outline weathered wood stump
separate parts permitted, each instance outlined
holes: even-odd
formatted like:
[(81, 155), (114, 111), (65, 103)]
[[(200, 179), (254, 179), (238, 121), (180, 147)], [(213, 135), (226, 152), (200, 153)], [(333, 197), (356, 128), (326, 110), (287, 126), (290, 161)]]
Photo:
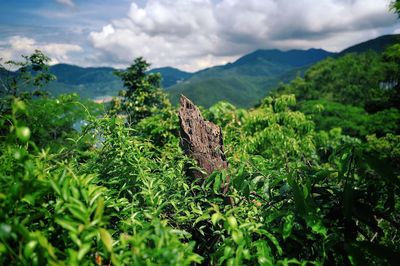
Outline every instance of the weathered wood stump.
[[(181, 146), (185, 153), (197, 161), (199, 167), (203, 169), (206, 174), (195, 170), (190, 173), (193, 177), (204, 179), (216, 170), (226, 169), (228, 166), (224, 152), (222, 132), (220, 127), (209, 121), (204, 120), (199, 109), (187, 98), (181, 94), (180, 103), (179, 116), (181, 140)], [(229, 184), (229, 177), (227, 177), (226, 182), (223, 186), (224, 193), (227, 192)]]

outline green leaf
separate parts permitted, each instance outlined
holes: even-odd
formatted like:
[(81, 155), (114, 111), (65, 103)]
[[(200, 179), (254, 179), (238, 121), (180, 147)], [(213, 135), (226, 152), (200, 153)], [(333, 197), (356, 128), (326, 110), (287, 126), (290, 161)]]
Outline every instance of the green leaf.
[(279, 242), (276, 237), (266, 230), (262, 229), (259, 229), (259, 232), (268, 237), (271, 242), (273, 243), (277, 250), (279, 255), (282, 255), (283, 253), (283, 251), (279, 243)]
[(71, 212), (73, 216), (81, 221), (81, 222), (86, 223), (88, 221), (87, 212), (86, 210), (81, 207), (83, 206), (69, 205), (67, 207), (70, 212)]
[(100, 197), (98, 201), (97, 200), (97, 205), (94, 217), (95, 220), (101, 220), (103, 215), (104, 209), (104, 198)]
[(210, 217), (211, 216), (207, 213), (206, 213), (202, 215), (195, 220), (194, 225), (201, 221), (206, 220), (208, 220)]
[(25, 246), (24, 249), (24, 257), (26, 258), (30, 258), (33, 253), (36, 246), (37, 246), (38, 242), (34, 240), (29, 241)]
[(304, 217), (308, 214), (307, 207), (305, 200), (305, 198), (303, 192), (298, 184), (291, 175), (288, 175), (288, 181), (292, 189), (296, 208), (297, 212)]
[(235, 228), (232, 232), (232, 238), (235, 243), (239, 245), (243, 239), (243, 234), (240, 230), (236, 229)]
[(86, 243), (84, 244), (83, 244), (81, 248), (80, 248), (78, 252), (78, 256), (77, 256), (79, 261), (83, 259), (86, 254), (90, 251), (91, 247), (90, 243)]
[(60, 218), (56, 218), (55, 221), (58, 224), (69, 231), (70, 231), (76, 234), (78, 233), (78, 224), (72, 221), (70, 221)]
[(218, 212), (214, 213), (211, 217), (211, 220), (214, 226), (215, 225), (216, 225), (218, 221), (224, 218), (222, 214)]
[(283, 224), (283, 230), (282, 234), (284, 239), (288, 238), (291, 234), (294, 222), (294, 215), (290, 213), (291, 214), (289, 214), (283, 218), (284, 223)]
[(51, 179), (49, 179), (49, 181), (54, 191), (59, 195), (61, 195), (61, 191), (60, 189), (55, 182)]
[(221, 190), (222, 178), (221, 173), (220, 173), (216, 175), (214, 182), (213, 189), (214, 193), (218, 194)]
[(229, 223), (230, 228), (235, 229), (239, 226), (238, 225), (236, 218), (232, 216), (229, 216), (227, 219), (228, 225)]
[(112, 251), (113, 240), (111, 235), (106, 229), (100, 228), (99, 230), (101, 239), (103, 243), (106, 248), (107, 251), (111, 253)]

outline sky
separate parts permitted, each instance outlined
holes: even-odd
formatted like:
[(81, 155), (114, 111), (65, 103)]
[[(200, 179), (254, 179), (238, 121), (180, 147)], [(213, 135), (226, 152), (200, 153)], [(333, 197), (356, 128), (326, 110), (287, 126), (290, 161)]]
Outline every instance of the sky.
[(340, 51), (354, 44), (386, 34), (400, 33), (400, 25), (396, 15), (389, 12), (390, 0), (205, 0), (0, 0), (0, 56), (3, 60), (20, 59), (22, 54), (30, 54), (36, 49), (43, 51), (52, 59), (52, 64), (65, 63), (83, 66), (108, 66), (123, 68), (131, 64), (134, 58), (142, 56), (155, 67), (171, 66), (188, 71), (194, 71), (208, 67), (227, 63), (255, 50), (276, 48), (281, 50), (319, 48), (334, 52)]

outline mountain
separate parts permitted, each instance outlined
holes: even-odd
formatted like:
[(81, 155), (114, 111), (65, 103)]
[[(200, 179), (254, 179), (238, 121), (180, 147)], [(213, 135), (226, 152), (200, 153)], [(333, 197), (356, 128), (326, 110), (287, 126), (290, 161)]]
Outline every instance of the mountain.
[(59, 83), (60, 82), (69, 85), (76, 85), (92, 83), (114, 82), (120, 79), (113, 74), (115, 69), (108, 67), (91, 67), (85, 68), (72, 65), (64, 64), (58, 64), (50, 67), (50, 72), (56, 76)]
[[(108, 67), (89, 67), (85, 68), (77, 66), (65, 64), (58, 64), (50, 67), (50, 72), (56, 76), (57, 80), (47, 85), (46, 90), (50, 91), (52, 95), (58, 95), (64, 93), (69, 93), (74, 92), (79, 94), (83, 98), (91, 98), (93, 99), (106, 96), (116, 96), (119, 90), (123, 89), (122, 83), (118, 77), (114, 73), (116, 69)], [(149, 73), (160, 73), (162, 77), (162, 86), (166, 88), (176, 84), (185, 79), (189, 78), (193, 74), (170, 67), (164, 67), (150, 70)]]
[(238, 59), (238, 60), (229, 66), (232, 67), (249, 64), (253, 64), (255, 63), (260, 64), (264, 64), (269, 62), (276, 64), (287, 65), (295, 67), (300, 67), (312, 64), (334, 54), (321, 49), (297, 50), (282, 51), (275, 49), (272, 50), (258, 50), (254, 52), (244, 56)]
[(349, 53), (358, 53), (365, 52), (369, 50), (372, 50), (379, 53), (384, 51), (386, 47), (387, 47), (396, 43), (400, 43), (400, 34), (397, 34), (393, 35), (386, 35), (357, 44), (345, 49), (339, 53), (339, 56)]
[(299, 75), (304, 74), (307, 69), (312, 65), (328, 57), (340, 57), (349, 53), (359, 53), (371, 50), (380, 53), (389, 45), (400, 42), (400, 35), (385, 35), (350, 47), (338, 53), (332, 53), (319, 49), (281, 51), (276, 49), (272, 50), (258, 50), (251, 53), (240, 58), (234, 62), (221, 66), (212, 67), (195, 73), (192, 77), (185, 81), (171, 87), (168, 91), (171, 101), (175, 104), (178, 102), (180, 94), (184, 94), (193, 100), (196, 104), (208, 107), (219, 101), (224, 100), (228, 101), (240, 107), (249, 107), (254, 105), (272, 89), (276, 87), (282, 82), (287, 82)]
[(164, 67), (162, 68), (156, 68), (149, 71), (149, 73), (157, 73), (161, 74), (162, 78), (162, 82), (163, 88), (167, 88), (179, 83), (191, 77), (193, 74), (188, 72), (182, 71), (178, 69), (171, 67)]
[(51, 92), (52, 95), (58, 95), (64, 93), (69, 93), (74, 92), (79, 94), (83, 98), (95, 98), (105, 96), (115, 96), (122, 87), (122, 83), (118, 77), (113, 74), (115, 69), (108, 67), (86, 67), (88, 68), (65, 64), (58, 64), (50, 67), (50, 72), (56, 76), (57, 80), (49, 83), (45, 89)]
[(281, 51), (276, 49), (272, 50), (258, 50), (244, 56), (233, 62), (222, 66), (218, 66), (197, 72), (190, 78), (168, 89), (171, 100), (174, 104), (178, 102), (181, 93), (193, 100), (196, 104), (208, 107), (217, 102), (223, 100), (228, 101), (240, 107), (248, 107), (257, 103), (260, 99), (266, 95), (269, 90), (277, 86), (280, 82), (290, 80), (300, 73), (304, 72), (303, 68), (313, 64), (335, 54), (320, 49), (298, 50)]
[[(240, 107), (249, 107), (255, 104), (271, 90), (283, 82), (288, 82), (298, 75), (302, 76), (310, 66), (328, 57), (339, 57), (345, 54), (370, 50), (381, 52), (387, 46), (399, 41), (400, 35), (386, 35), (350, 47), (338, 53), (331, 53), (320, 49), (298, 50), (281, 51), (276, 49), (270, 50), (257, 50), (241, 57), (234, 62), (201, 70), (195, 73), (188, 73), (172, 67), (167, 67), (152, 69), (148, 73), (160, 73), (162, 77), (162, 85), (167, 91), (173, 104), (178, 102), (180, 94), (184, 94), (197, 104), (208, 107), (221, 100), (226, 100)], [(50, 71), (58, 77), (57, 81), (51, 82), (45, 89), (49, 90), (53, 95), (75, 92), (79, 94), (84, 98), (94, 98), (117, 95), (118, 91), (122, 88), (122, 81), (112, 73), (116, 70), (109, 67), (90, 67), (86, 68), (64, 64), (59, 64), (50, 67)], [(0, 78), (5, 74), (0, 72)]]

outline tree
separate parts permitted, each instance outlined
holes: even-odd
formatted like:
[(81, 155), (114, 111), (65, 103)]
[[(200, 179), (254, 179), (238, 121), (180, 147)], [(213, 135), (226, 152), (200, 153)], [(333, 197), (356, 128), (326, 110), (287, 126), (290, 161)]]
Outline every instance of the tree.
[(399, 18), (400, 16), (400, 0), (393, 0), (391, 3), (390, 7), (391, 11), (393, 11), (398, 14)]
[(28, 56), (23, 54), (24, 61), (14, 61), (12, 60), (2, 63), (0, 58), (0, 114), (9, 113), (11, 109), (11, 104), (14, 98), (28, 99), (34, 96), (39, 96), (47, 94), (41, 89), (49, 82), (57, 78), (49, 72), (48, 62), (50, 62), (50, 58), (40, 51), (35, 49), (35, 52)]
[(141, 57), (134, 59), (134, 63), (125, 70), (117, 71), (114, 73), (120, 77), (126, 90), (119, 91), (121, 98), (114, 101), (114, 111), (127, 115), (128, 124), (134, 124), (146, 117), (150, 116), (167, 105), (166, 98), (160, 89), (161, 85), (161, 76), (158, 74), (150, 74), (146, 73), (150, 65), (150, 64)]

